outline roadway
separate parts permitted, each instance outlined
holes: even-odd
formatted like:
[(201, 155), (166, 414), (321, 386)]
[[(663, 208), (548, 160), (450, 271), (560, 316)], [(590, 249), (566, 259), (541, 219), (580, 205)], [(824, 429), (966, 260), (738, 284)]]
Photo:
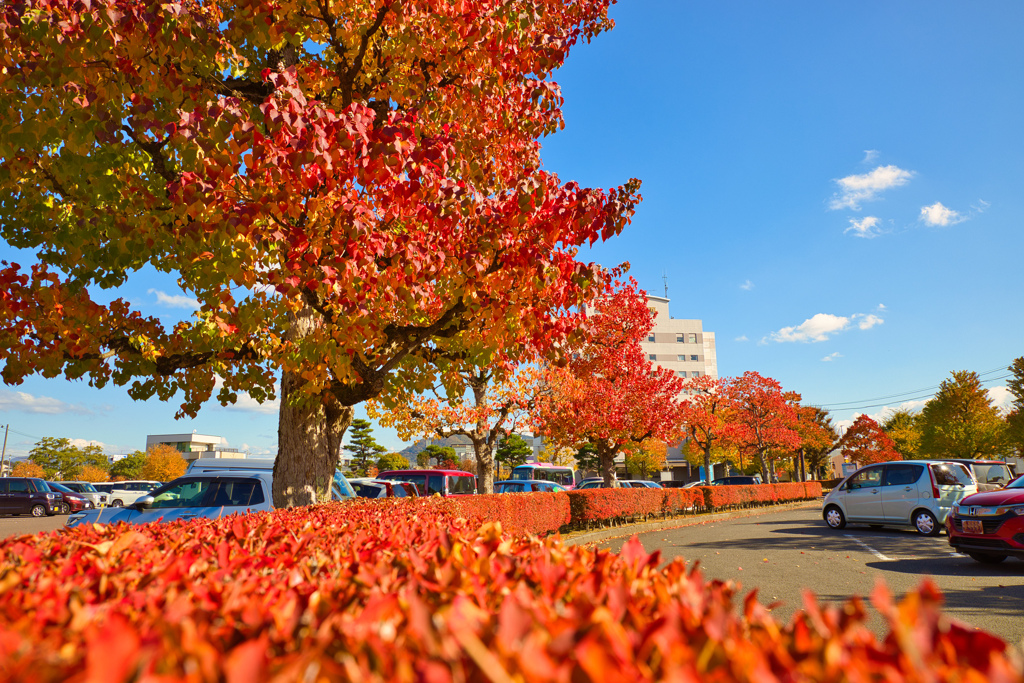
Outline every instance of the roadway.
[[(944, 614), (996, 635), (1019, 648), (1024, 637), (1024, 561), (1012, 558), (999, 565), (982, 565), (965, 556), (952, 553), (945, 535), (925, 538), (910, 530), (878, 529), (852, 525), (841, 531), (830, 530), (821, 519), (820, 503), (797, 508), (637, 534), (647, 552), (660, 549), (666, 561), (681, 557), (687, 562), (697, 562), (706, 579), (734, 580), (741, 585), (744, 594), (756, 588), (762, 604), (780, 603), (773, 612), (784, 623), (803, 605), (803, 591), (812, 588), (820, 603), (838, 603), (855, 596), (868, 597), (880, 578), (897, 597), (918, 586), (926, 575), (936, 583), (945, 596)], [(885, 629), (881, 618), (869, 605), (869, 626), (879, 634)], [(628, 536), (595, 544), (618, 552)]]

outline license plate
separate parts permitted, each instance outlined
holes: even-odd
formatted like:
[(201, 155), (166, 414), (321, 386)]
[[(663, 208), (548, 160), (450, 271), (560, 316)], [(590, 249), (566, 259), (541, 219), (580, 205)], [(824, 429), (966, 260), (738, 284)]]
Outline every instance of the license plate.
[(979, 520), (963, 520), (962, 524), (963, 526), (963, 532), (968, 534), (983, 535), (983, 523)]

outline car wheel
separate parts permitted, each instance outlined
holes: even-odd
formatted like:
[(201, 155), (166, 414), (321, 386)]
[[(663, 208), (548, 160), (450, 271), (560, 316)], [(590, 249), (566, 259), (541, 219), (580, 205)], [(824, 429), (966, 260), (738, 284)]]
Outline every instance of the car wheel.
[(47, 515), (47, 511), (45, 506), (41, 504), (35, 504), (31, 509), (31, 515), (34, 517), (43, 517)]
[(123, 507), (123, 503), (120, 499), (116, 499), (110, 503), (110, 506), (116, 508)]
[(845, 517), (840, 509), (836, 506), (832, 505), (825, 509), (824, 514), (825, 520), (829, 527), (836, 529), (843, 529), (846, 525)]
[(60, 504), (59, 514), (66, 515), (70, 514), (71, 509), (69, 504), (65, 502)]
[(919, 510), (914, 515), (914, 526), (920, 534), (927, 536), (934, 536), (938, 535), (940, 531), (940, 527), (935, 516), (930, 511), (924, 510)]
[(1006, 555), (1002, 555), (985, 553), (969, 553), (970, 558), (977, 562), (985, 564), (997, 564), (1003, 562), (1007, 557)]

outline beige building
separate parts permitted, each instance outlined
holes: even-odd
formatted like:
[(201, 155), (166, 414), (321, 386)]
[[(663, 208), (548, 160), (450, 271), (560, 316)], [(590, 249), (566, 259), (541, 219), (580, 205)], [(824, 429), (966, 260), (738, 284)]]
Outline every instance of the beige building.
[(707, 375), (718, 379), (717, 361), (714, 332), (704, 332), (701, 320), (685, 319), (674, 319), (669, 312), (669, 298), (648, 295), (648, 302), (656, 314), (655, 325), (647, 340), (640, 345), (654, 365), (671, 370), (681, 377), (686, 379)]
[(166, 445), (174, 448), (181, 452), (183, 457), (189, 461), (199, 458), (245, 458), (246, 454), (225, 446), (225, 441), (221, 436), (205, 435), (193, 433), (189, 434), (175, 434), (147, 435), (146, 450), (156, 445)]

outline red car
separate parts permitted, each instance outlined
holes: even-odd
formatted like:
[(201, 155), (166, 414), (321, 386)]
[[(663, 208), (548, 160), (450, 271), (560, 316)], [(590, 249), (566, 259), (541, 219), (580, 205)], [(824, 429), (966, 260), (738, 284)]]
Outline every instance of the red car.
[(977, 493), (963, 498), (955, 505), (947, 519), (948, 542), (955, 551), (966, 554), (976, 561), (991, 564), (1002, 562), (1010, 555), (1024, 559), (1024, 478), (1019, 477), (1002, 489)]

